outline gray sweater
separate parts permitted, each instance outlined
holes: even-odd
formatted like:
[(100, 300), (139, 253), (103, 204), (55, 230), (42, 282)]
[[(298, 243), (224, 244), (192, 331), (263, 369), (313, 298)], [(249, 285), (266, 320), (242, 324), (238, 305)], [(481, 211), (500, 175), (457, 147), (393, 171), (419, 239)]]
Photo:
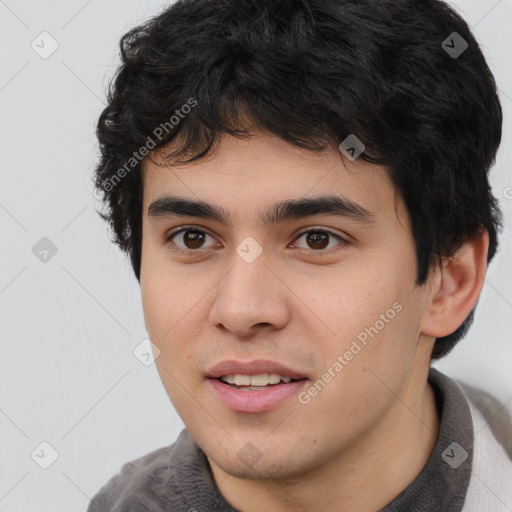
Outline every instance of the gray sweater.
[[(440, 418), (439, 438), (427, 465), (413, 483), (384, 508), (380, 512), (416, 512), (430, 511), (443, 512), (512, 512), (512, 422), (507, 410), (487, 393), (458, 383), (432, 368), (429, 379), (434, 391)], [(240, 512), (228, 503), (217, 489), (205, 455), (184, 428), (174, 444), (161, 448), (123, 465), (119, 473), (110, 479), (92, 500), (86, 512)]]

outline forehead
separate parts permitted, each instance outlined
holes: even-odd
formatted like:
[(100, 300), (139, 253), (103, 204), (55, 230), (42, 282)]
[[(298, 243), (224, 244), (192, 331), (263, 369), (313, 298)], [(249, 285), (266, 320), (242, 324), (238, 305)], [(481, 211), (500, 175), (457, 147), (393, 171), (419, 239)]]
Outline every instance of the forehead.
[(316, 153), (294, 146), (271, 134), (262, 134), (247, 141), (228, 136), (223, 137), (217, 149), (200, 161), (182, 165), (166, 165), (162, 156), (155, 152), (144, 162), (142, 170), (143, 182), (143, 214), (156, 217), (177, 209), (187, 212), (200, 211), (201, 215), (228, 224), (243, 218), (269, 224), (302, 216), (306, 213), (319, 214), (337, 211), (358, 222), (375, 223), (384, 215), (394, 211), (397, 198), (387, 169), (358, 159), (352, 163), (344, 158), (335, 147), (322, 153)]

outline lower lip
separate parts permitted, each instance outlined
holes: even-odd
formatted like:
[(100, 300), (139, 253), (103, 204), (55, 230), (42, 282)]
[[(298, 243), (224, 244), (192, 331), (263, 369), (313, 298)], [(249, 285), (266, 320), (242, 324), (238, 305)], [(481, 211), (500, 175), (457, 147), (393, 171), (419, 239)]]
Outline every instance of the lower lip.
[(234, 388), (217, 379), (208, 379), (215, 393), (226, 407), (236, 412), (246, 412), (255, 413), (268, 411), (272, 409), (285, 399), (297, 394), (307, 381), (306, 379), (270, 386), (266, 389), (253, 391), (246, 391)]

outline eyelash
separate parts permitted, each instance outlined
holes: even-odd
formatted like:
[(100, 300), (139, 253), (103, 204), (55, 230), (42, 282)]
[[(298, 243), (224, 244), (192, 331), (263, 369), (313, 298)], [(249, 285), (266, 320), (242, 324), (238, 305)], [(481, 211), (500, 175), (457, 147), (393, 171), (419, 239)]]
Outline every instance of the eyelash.
[[(171, 239), (181, 233), (188, 231), (195, 231), (214, 237), (206, 231), (193, 226), (184, 226), (167, 234), (165, 238), (165, 244), (171, 243), (174, 247), (170, 250), (178, 254), (193, 257), (198, 257), (203, 256), (206, 250), (196, 249), (198, 250), (188, 249), (183, 249), (177, 246)], [(348, 241), (336, 233), (326, 228), (310, 228), (303, 231), (298, 234), (295, 240), (297, 240), (304, 235), (310, 233), (326, 233), (335, 238), (338, 239), (342, 246), (350, 243)], [(331, 250), (320, 250), (297, 248), (302, 253), (311, 253), (316, 257), (328, 256), (332, 254)]]

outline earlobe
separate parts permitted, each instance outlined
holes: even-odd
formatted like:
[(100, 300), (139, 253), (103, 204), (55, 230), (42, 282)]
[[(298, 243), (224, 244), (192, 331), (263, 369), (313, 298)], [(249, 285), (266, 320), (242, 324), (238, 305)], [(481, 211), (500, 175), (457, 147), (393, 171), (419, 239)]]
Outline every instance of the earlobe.
[(483, 230), (463, 244), (452, 257), (443, 262), (442, 268), (437, 268), (432, 279), (432, 284), (421, 326), (421, 332), (429, 336), (438, 337), (444, 337), (454, 332), (464, 321), (476, 304), (483, 287), (487, 266), (487, 256), (489, 244), (489, 236), (487, 231)]

